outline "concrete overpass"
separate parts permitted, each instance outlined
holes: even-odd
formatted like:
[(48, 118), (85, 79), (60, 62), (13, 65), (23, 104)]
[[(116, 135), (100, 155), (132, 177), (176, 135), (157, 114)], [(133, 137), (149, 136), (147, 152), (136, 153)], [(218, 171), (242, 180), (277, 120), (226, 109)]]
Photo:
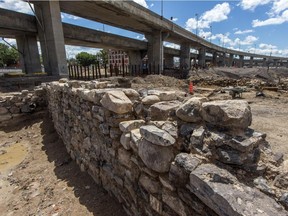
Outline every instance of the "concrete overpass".
[[(244, 66), (244, 56), (250, 57), (250, 61), (253, 65), (253, 58), (262, 58), (264, 63), (269, 59), (276, 62), (281, 61), (287, 61), (287, 58), (272, 56), (259, 55), (231, 50), (220, 47), (201, 38), (184, 29), (170, 21), (131, 1), (109, 1), (99, 0), (95, 1), (91, 0), (75, 1), (35, 1), (33, 0), (37, 22), (37, 32), (41, 47), (45, 69), (48, 73), (63, 74), (67, 74), (66, 57), (64, 44), (70, 42), (76, 44), (81, 40), (83, 45), (90, 46), (93, 42), (101, 44), (104, 46), (104, 42), (98, 36), (98, 41), (89, 34), (97, 33), (92, 30), (77, 29), (77, 27), (62, 25), (60, 11), (64, 12), (125, 29), (137, 32), (144, 34), (148, 42), (145, 46), (147, 47), (148, 57), (148, 61), (158, 63), (163, 69), (164, 49), (170, 52), (170, 58), (176, 52), (180, 55), (180, 63), (190, 65), (191, 57), (190, 48), (198, 49), (198, 63), (203, 66), (206, 61), (206, 53), (212, 53), (212, 62), (222, 58), (227, 60), (228, 67), (233, 62), (235, 55), (239, 56), (240, 65)], [(166, 41), (180, 44), (181, 48), (180, 51), (173, 51), (163, 47), (163, 41)], [(139, 61), (141, 58), (141, 47), (137, 51), (133, 49), (133, 61)], [(18, 31), (24, 30), (21, 22), (15, 21), (13, 17), (13, 23), (19, 27)], [(82, 32), (87, 35), (77, 39), (76, 37), (81, 37), (74, 31)], [(29, 22), (33, 22), (35, 27), (35, 19), (29, 18)], [(31, 43), (26, 40), (22, 44)], [(110, 40), (107, 44), (114, 42), (114, 40)], [(6, 20), (9, 25), (11, 19)], [(103, 39), (107, 35), (101, 35)], [(67, 35), (70, 31), (70, 37)]]

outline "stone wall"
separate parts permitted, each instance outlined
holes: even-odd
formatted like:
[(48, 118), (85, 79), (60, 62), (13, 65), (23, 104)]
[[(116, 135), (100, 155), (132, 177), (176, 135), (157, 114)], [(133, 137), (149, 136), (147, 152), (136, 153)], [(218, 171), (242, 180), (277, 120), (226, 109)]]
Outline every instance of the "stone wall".
[(114, 83), (93, 81), (89, 82), (60, 80), (46, 85), (48, 104), (57, 131), (62, 138), (70, 155), (80, 167), (82, 171), (86, 171), (92, 176), (96, 183), (101, 185), (122, 204), (128, 215), (230, 215), (288, 215), (283, 207), (288, 203), (287, 182), (287, 171), (282, 163), (282, 157), (272, 153), (265, 139), (265, 135), (248, 128), (252, 120), (251, 112), (248, 103), (242, 100), (218, 101), (210, 101), (206, 98), (199, 98), (188, 96), (183, 92), (151, 90), (144, 89), (137, 91), (130, 88), (118, 88)]
[(26, 90), (22, 90), (21, 92), (8, 93), (2, 95), (4, 96), (0, 96), (0, 124), (4, 124), (13, 119), (23, 115), (42, 110), (47, 108), (46, 94), (42, 87), (39, 86), (34, 88), (35, 89), (30, 91)]

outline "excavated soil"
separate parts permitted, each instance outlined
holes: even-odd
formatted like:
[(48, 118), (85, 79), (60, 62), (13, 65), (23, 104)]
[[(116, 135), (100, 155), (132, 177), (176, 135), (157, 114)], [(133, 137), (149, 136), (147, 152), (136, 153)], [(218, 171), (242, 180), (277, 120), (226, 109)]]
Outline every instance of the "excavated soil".
[[(62, 142), (54, 130), (53, 124), (47, 112), (37, 113), (8, 122), (6, 126), (0, 126), (0, 215), (22, 216), (31, 215), (85, 215), (108, 216), (115, 215), (120, 216), (125, 214), (119, 203), (103, 189), (95, 184), (90, 176), (86, 173), (82, 173), (75, 162), (71, 160)], [(275, 152), (280, 152), (284, 154), (284, 158), (288, 160), (288, 132), (287, 128), (288, 116), (288, 94), (285, 86), (287, 82), (288, 70), (284, 69), (271, 69), (267, 73), (267, 69), (235, 69), (228, 68), (224, 69), (212, 69), (204, 71), (193, 71), (188, 81), (163, 76), (151, 75), (144, 78), (138, 77), (132, 79), (132, 87), (137, 89), (146, 88), (150, 89), (154, 88), (170, 90), (180, 90), (188, 92), (189, 80), (194, 81), (194, 96), (208, 96), (211, 100), (232, 99), (227, 91), (221, 91), (222, 85), (227, 86), (234, 84), (242, 80), (242, 85), (246, 84), (247, 89), (238, 100), (247, 100), (250, 104), (253, 115), (252, 129), (267, 133), (267, 139)], [(265, 96), (257, 97), (255, 93), (259, 92), (259, 84), (261, 88), (266, 85), (280, 87), (278, 92), (263, 90)]]

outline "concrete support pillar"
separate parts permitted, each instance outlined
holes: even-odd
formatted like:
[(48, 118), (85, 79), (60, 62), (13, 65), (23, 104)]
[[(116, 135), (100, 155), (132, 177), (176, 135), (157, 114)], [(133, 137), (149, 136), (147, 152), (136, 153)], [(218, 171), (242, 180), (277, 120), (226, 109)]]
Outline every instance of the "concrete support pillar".
[(181, 69), (183, 66), (185, 69), (189, 69), (191, 68), (190, 53), (190, 44), (188, 43), (182, 43), (180, 49), (180, 65)]
[(20, 52), (21, 52), (20, 57), (20, 62), (23, 73), (30, 74), (37, 72), (41, 72), (41, 68), (40, 57), (38, 49), (37, 40), (36, 36), (32, 35), (22, 35), (16, 37), (17, 47)]
[(127, 53), (129, 57), (129, 64), (132, 65), (137, 65), (137, 66), (142, 64), (142, 56), (140, 51), (128, 51)]
[(234, 55), (232, 54), (230, 54), (229, 57), (228, 66), (231, 67), (233, 66)]
[(213, 52), (212, 61), (213, 66), (217, 66), (217, 52)]
[(244, 57), (245, 56), (241, 55), (239, 57), (239, 67), (243, 67), (244, 65)]
[(275, 59), (273, 61), (273, 67), (278, 67), (278, 61), (279, 60)]
[(263, 58), (262, 65), (262, 67), (267, 67), (267, 59), (265, 58)]
[(174, 66), (174, 56), (172, 55), (164, 54), (164, 59), (165, 65), (164, 63), (164, 68), (173, 68)]
[(199, 52), (198, 55), (198, 63), (200, 67), (205, 67), (206, 63), (206, 49), (203, 47), (199, 49), (198, 52)]
[(43, 62), (44, 63), (45, 71), (47, 74), (55, 76), (64, 76), (62, 77), (68, 76), (68, 72), (67, 65), (65, 47), (63, 29), (61, 20), (61, 16), (59, 2), (58, 0), (52, 1), (38, 1), (34, 3), (35, 10), (37, 18), (41, 23), (37, 22), (38, 34), (41, 46)]
[(249, 63), (250, 68), (251, 67), (253, 67), (254, 63), (253, 59), (254, 59), (251, 55)]
[(152, 35), (150, 35), (146, 34), (145, 36), (148, 41), (148, 63), (153, 65), (154, 64), (155, 64), (157, 68), (159, 64), (160, 72), (160, 74), (163, 70), (164, 51), (163, 42), (163, 36), (161, 32), (162, 31), (160, 31)]

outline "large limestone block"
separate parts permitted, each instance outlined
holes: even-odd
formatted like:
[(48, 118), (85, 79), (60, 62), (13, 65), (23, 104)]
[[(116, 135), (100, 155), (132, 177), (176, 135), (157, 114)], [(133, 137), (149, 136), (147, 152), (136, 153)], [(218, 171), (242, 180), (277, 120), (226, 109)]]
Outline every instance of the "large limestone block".
[(126, 133), (132, 131), (132, 130), (140, 128), (141, 126), (145, 124), (145, 121), (143, 120), (132, 120), (128, 121), (124, 121), (120, 123), (119, 122), (119, 127), (122, 132)]
[(132, 111), (132, 103), (128, 97), (121, 91), (110, 91), (105, 93), (100, 102), (104, 107), (113, 112), (118, 114), (122, 114), (127, 113)]
[(216, 125), (233, 128), (244, 129), (251, 125), (252, 120), (252, 116), (250, 108), (247, 102), (248, 101), (236, 100), (228, 100), (224, 101), (218, 101), (206, 102), (202, 104), (202, 115), (205, 121), (210, 123), (214, 125)]
[(159, 97), (161, 101), (166, 101), (177, 100), (177, 95), (175, 91), (170, 91), (154, 90), (148, 90), (148, 95), (155, 95)]
[(204, 102), (208, 101), (207, 98), (206, 98), (195, 97), (190, 99), (180, 106), (176, 111), (176, 113), (177, 117), (184, 121), (189, 122), (198, 122), (202, 120), (201, 111), (201, 106), (202, 102)]
[(177, 108), (181, 105), (181, 102), (179, 101), (162, 101), (164, 102), (159, 102), (152, 105), (149, 109), (149, 116), (150, 116), (152, 120), (166, 120), (170, 118), (170, 117), (174, 117), (176, 115), (175, 112)]
[(164, 173), (169, 171), (171, 162), (173, 161), (174, 157), (173, 150), (169, 147), (165, 147), (156, 145), (144, 139), (140, 141), (138, 149), (138, 153), (140, 157), (144, 163), (148, 168), (160, 173)]
[(287, 215), (287, 212), (271, 198), (258, 190), (258, 189), (249, 187), (239, 182), (231, 173), (212, 164), (204, 164), (197, 167), (190, 175), (190, 190), (204, 203), (212, 209), (219, 215), (230, 216), (238, 216), (242, 215), (251, 216), (267, 216), (273, 215), (282, 216)]
[(158, 96), (154, 95), (149, 95), (145, 97), (140, 101), (145, 105), (150, 105), (154, 104), (158, 102), (160, 102), (160, 100)]
[(173, 145), (176, 141), (169, 133), (161, 129), (160, 129), (153, 125), (148, 125), (140, 127), (140, 132), (144, 139), (156, 145), (164, 146), (168, 146)]

